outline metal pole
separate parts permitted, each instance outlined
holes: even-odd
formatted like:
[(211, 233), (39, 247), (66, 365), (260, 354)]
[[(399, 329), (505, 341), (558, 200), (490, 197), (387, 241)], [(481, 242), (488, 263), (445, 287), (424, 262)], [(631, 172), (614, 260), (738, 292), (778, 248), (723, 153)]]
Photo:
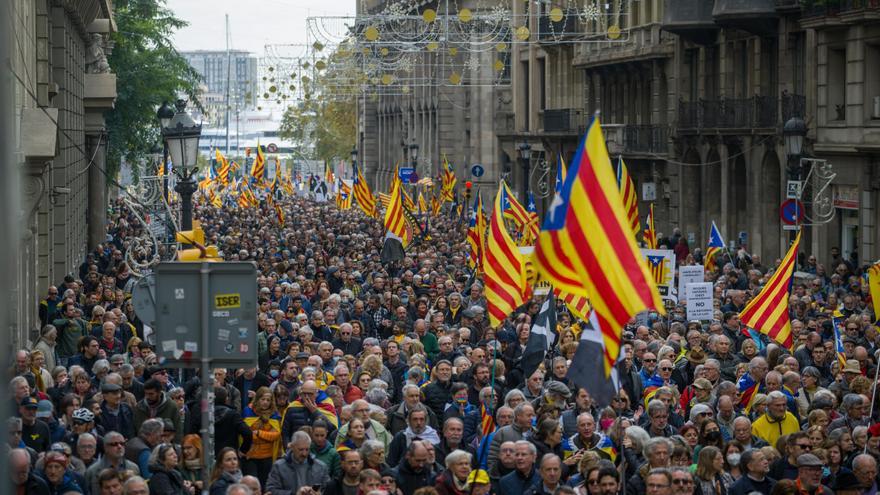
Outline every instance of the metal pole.
[[(880, 379), (880, 363), (878, 363), (876, 367), (875, 374), (874, 386), (871, 397), (871, 402), (869, 412), (868, 420), (872, 422), (874, 421), (873, 417), (875, 405), (877, 391), (878, 385), (878, 379)], [(867, 442), (863, 452), (863, 453), (867, 453)], [(878, 353), (874, 353), (875, 361), (877, 360)]]
[(530, 158), (521, 158), (522, 162), (523, 176), (521, 187), (521, 202), (525, 205), (528, 201), (527, 197), (528, 195), (528, 189), (530, 170)]
[(163, 138), (163, 161), (162, 165), (163, 169), (163, 189), (164, 199), (167, 204), (169, 202), (168, 179), (169, 171), (167, 165), (169, 152), (168, 147), (167, 141)]
[(202, 473), (203, 490), (202, 495), (208, 495), (214, 454), (213, 435), (214, 437), (213, 410), (214, 395), (213, 386), (213, 376), (211, 372), (208, 351), (210, 344), (209, 328), (210, 308), (210, 265), (202, 262), (200, 271), (201, 283), (201, 346), (200, 362), (202, 391), (201, 396), (201, 427), (200, 432), (203, 448), (202, 454), (204, 467)]
[(230, 150), (229, 136), (230, 116), (230, 97), (231, 75), (231, 54), (230, 50), (229, 19), (228, 12), (225, 17), (226, 37), (226, 54), (227, 72), (225, 106), (225, 152), (226, 156), (229, 156)]

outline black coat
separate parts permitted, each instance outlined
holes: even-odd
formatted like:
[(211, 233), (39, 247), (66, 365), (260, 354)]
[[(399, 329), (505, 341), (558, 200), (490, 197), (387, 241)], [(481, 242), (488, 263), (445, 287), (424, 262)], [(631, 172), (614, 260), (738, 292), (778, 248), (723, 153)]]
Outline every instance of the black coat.
[[(269, 387), (271, 384), (271, 380), (268, 376), (258, 370), (253, 379), (249, 390), (256, 392), (260, 387)], [(241, 398), (242, 409), (251, 401), (244, 392), (244, 376), (243, 374), (236, 377), (233, 382), (233, 386), (239, 391)]]
[(445, 383), (437, 381), (433, 381), (422, 388), (422, 393), (424, 397), (424, 404), (432, 410), (438, 418), (443, 417), (445, 406), (452, 401), (451, 389), (452, 385), (452, 380)]
[(399, 466), (393, 470), (393, 474), (396, 480), (398, 488), (402, 491), (403, 495), (412, 495), (417, 489), (432, 485), (431, 481), (434, 477), (434, 473), (429, 469), (424, 468), (419, 472), (414, 471), (407, 461), (404, 460)]
[[(214, 409), (214, 445), (215, 455), (219, 456), (220, 451), (225, 447), (230, 447), (239, 451), (246, 452), (250, 450), (252, 443), (252, 431), (242, 419), (240, 414), (233, 409), (225, 405), (219, 404), (215, 404)], [(191, 422), (190, 431), (198, 432), (201, 427), (201, 414), (191, 414)], [(238, 439), (239, 435), (243, 439), (240, 448), (238, 445)]]
[(149, 490), (150, 495), (177, 495), (185, 492), (183, 478), (180, 472), (175, 469), (168, 470), (162, 466), (154, 465), (150, 466), (151, 474), (149, 481)]

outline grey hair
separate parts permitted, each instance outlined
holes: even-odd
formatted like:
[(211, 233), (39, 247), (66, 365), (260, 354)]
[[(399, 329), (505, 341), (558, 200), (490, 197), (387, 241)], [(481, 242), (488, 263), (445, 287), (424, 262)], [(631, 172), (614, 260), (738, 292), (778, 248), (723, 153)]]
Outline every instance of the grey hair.
[(110, 362), (106, 359), (98, 359), (94, 364), (92, 368), (92, 374), (96, 375), (102, 372), (109, 371), (110, 369)]
[(147, 481), (140, 476), (134, 475), (127, 479), (124, 484), (123, 488), (126, 495), (134, 484), (140, 483), (147, 487)]
[(752, 359), (748, 365), (748, 370), (750, 373), (756, 368), (760, 365), (768, 366), (766, 361), (763, 357), (757, 356), (753, 358)]
[(821, 377), (821, 373), (820, 372), (816, 367), (812, 366), (807, 366), (802, 370), (801, 374), (804, 376), (810, 376), (817, 379)]
[(13, 427), (17, 429), (22, 427), (22, 419), (19, 417), (11, 417), (7, 419), (7, 427), (9, 428), (13, 428)]
[(668, 409), (667, 405), (663, 402), (654, 398), (653, 400), (649, 401), (648, 406), (647, 412), (650, 418), (656, 413), (659, 412), (666, 412)]
[(849, 410), (853, 407), (857, 406), (861, 406), (862, 402), (862, 398), (860, 394), (849, 393), (844, 396), (841, 404), (841, 408), (848, 414)]
[(535, 444), (527, 440), (519, 440), (514, 443), (515, 447), (516, 446), (524, 445), (528, 447), (529, 451), (532, 455), (537, 455), (537, 450)]
[(673, 446), (672, 442), (668, 439), (664, 437), (654, 437), (645, 442), (643, 449), (643, 455), (647, 458), (653, 455), (658, 446), (664, 445), (670, 454), (673, 450)]
[(367, 439), (358, 450), (362, 458), (366, 459), (370, 455), (379, 450), (384, 450), (385, 446), (383, 442), (378, 440)]
[(253, 495), (251, 488), (244, 484), (240, 483), (235, 483), (228, 486), (225, 492), (225, 495)]
[(15, 388), (15, 386), (23, 382), (23, 383), (27, 385), (27, 379), (22, 376), (17, 376), (13, 378), (12, 378), (9, 383), (9, 388), (11, 389)]
[(293, 444), (301, 442), (308, 442), (309, 445), (311, 445), (311, 439), (307, 432), (301, 431), (295, 431), (291, 438), (291, 443)]
[(402, 388), (402, 392), (404, 396), (408, 390), (415, 389), (420, 392), (421, 390), (417, 385), (410, 383), (406, 383)]
[(305, 375), (306, 372), (310, 371), (316, 375), (316, 377), (318, 373), (316, 368), (315, 367), (307, 366), (302, 369), (302, 375)]
[(164, 421), (160, 419), (154, 418), (150, 418), (145, 421), (142, 424), (139, 432), (141, 436), (154, 434), (157, 433), (161, 433), (164, 429)]
[(372, 388), (367, 391), (366, 396), (367, 401), (371, 404), (378, 405), (383, 405), (388, 398), (388, 395), (386, 391), (380, 388)]
[(466, 357), (464, 356), (460, 356), (455, 359), (453, 364), (456, 368), (460, 368), (461, 366), (466, 364), (470, 364), (470, 360)]
[(448, 454), (445, 459), (445, 465), (448, 470), (451, 466), (462, 460), (466, 459), (470, 463), (472, 459), (472, 454), (463, 450), (457, 449)]
[(367, 392), (378, 389), (383, 391), (387, 391), (389, 385), (385, 381), (377, 378), (371, 380), (370, 384), (369, 384)]
[(647, 431), (638, 426), (628, 426), (625, 431), (625, 436), (630, 438), (633, 444), (632, 448), (636, 451), (642, 451), (645, 445), (651, 438)]
[(787, 399), (784, 393), (780, 391), (776, 390), (770, 392), (767, 396), (768, 402), (775, 401), (773, 400), (783, 399), (787, 401)]
[(119, 370), (120, 374), (125, 373), (132, 373), (134, 372), (134, 368), (131, 364), (127, 363), (126, 363), (121, 366)]
[(713, 358), (707, 358), (704, 364), (704, 368), (705, 370), (705, 365), (710, 364), (710, 363), (714, 365), (716, 369), (720, 371), (721, 366), (719, 361), (717, 359)]
[(97, 440), (94, 435), (91, 434), (86, 432), (79, 435), (77, 439), (76, 446), (79, 447), (83, 440), (87, 440), (90, 439), (95, 441), (97, 446)]
[(524, 400), (526, 399), (522, 391), (518, 389), (511, 389), (505, 396), (504, 401), (504, 405), (507, 405), (509, 408), (509, 402), (514, 398), (518, 396)]

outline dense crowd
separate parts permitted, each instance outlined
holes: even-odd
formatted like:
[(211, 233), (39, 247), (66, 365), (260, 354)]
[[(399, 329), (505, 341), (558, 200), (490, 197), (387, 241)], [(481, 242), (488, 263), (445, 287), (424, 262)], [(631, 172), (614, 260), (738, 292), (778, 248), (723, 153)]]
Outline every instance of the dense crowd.
[[(209, 244), (217, 244), (225, 260), (252, 260), (259, 268), (259, 364), (249, 369), (213, 369), (214, 461), (207, 487), (203, 483), (199, 373), (162, 366), (155, 352), (154, 335), (133, 310), (130, 294), (136, 279), (123, 254), (143, 228), (121, 203), (114, 204), (106, 242), (43, 298), (39, 310), (42, 327), (32, 346), (17, 351), (9, 370), (11, 402), (7, 446), (14, 493), (31, 495), (81, 493), (99, 495), (191, 494), (206, 488), (212, 494), (331, 495), (642, 494), (877, 494), (880, 427), (874, 380), (880, 343), (862, 268), (833, 250), (828, 256), (801, 256), (789, 308), (796, 347), (790, 352), (740, 323), (738, 313), (774, 271), (744, 247), (718, 256), (717, 270), (706, 275), (715, 285), (714, 320), (687, 322), (683, 306), (674, 306), (666, 317), (651, 313), (625, 327), (618, 393), (597, 398), (565, 377), (585, 325), (559, 301), (553, 347), (540, 369), (525, 377), (519, 362), (544, 296), (536, 296), (497, 328), (489, 327), (482, 281), (467, 268), (466, 220), (445, 214), (433, 218), (400, 263), (382, 264), (383, 226), (359, 212), (297, 198), (281, 201), (287, 218), (282, 226), (271, 208), (196, 207)], [(659, 242), (675, 250), (683, 264), (702, 264), (702, 254), (676, 231)], [(845, 358), (838, 356), (832, 327), (839, 321)]]

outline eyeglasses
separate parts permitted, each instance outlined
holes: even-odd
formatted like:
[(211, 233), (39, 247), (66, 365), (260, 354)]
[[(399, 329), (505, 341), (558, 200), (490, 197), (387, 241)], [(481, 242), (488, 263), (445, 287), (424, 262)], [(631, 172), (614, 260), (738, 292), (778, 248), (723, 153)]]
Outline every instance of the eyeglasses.
[(811, 444), (794, 444), (798, 447), (804, 450), (812, 450), (812, 448), (813, 448)]
[(658, 360), (654, 359), (643, 359), (643, 362), (649, 363), (650, 362), (655, 362)]
[(599, 480), (597, 479), (590, 479), (589, 481), (588, 479), (588, 484), (591, 485), (597, 485), (599, 484)]
[(105, 442), (105, 445), (112, 446), (121, 446), (125, 445), (125, 442), (121, 441), (116, 441), (118, 442)]
[(667, 371), (671, 371), (674, 369), (671, 367), (664, 367), (660, 368), (660, 370), (665, 372)]
[(667, 488), (671, 485), (667, 484), (660, 484), (650, 483), (646, 485), (648, 489), (660, 489)]
[(694, 483), (695, 482), (691, 479), (673, 479), (672, 483), (678, 485), (689, 485)]

